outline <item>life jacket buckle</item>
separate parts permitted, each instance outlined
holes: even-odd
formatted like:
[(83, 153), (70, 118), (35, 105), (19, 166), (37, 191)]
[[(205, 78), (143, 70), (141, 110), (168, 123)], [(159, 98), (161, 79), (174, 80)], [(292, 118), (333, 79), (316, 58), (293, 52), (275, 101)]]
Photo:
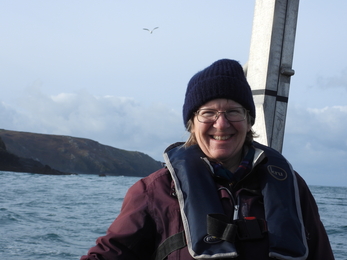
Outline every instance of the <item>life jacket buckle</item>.
[(262, 219), (258, 219), (254, 217), (246, 217), (242, 219), (235, 220), (235, 224), (238, 226), (237, 235), (238, 239), (241, 240), (251, 240), (260, 239), (264, 237), (265, 233), (267, 233), (267, 228), (266, 221)]
[(207, 231), (208, 235), (215, 237), (215, 238), (233, 243), (235, 239), (237, 232), (238, 227), (233, 223), (229, 223), (227, 216), (222, 214), (208, 214), (207, 217)]

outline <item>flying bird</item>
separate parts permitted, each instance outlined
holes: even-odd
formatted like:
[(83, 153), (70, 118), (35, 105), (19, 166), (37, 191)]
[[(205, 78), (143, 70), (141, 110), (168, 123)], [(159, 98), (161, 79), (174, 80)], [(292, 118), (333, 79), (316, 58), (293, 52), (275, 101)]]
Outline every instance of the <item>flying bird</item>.
[(160, 27), (156, 27), (151, 30), (147, 29), (148, 28), (143, 28), (143, 30), (146, 30), (150, 32), (150, 34), (152, 34), (154, 30), (159, 28)]

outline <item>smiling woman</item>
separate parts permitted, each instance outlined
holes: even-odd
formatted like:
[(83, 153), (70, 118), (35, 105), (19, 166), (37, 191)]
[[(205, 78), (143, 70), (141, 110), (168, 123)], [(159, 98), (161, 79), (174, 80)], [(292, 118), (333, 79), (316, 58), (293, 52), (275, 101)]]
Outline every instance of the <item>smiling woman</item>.
[[(208, 102), (199, 109), (198, 112), (194, 118), (191, 130), (191, 134), (195, 135), (197, 143), (207, 157), (212, 160), (222, 164), (231, 171), (235, 171), (239, 165), (242, 155), (242, 150), (247, 134), (250, 130), (251, 126), (246, 119), (246, 113), (244, 108), (240, 108), (240, 104), (232, 100), (224, 99), (216, 99)], [(215, 115), (211, 117), (214, 121), (204, 120), (207, 119), (211, 119), (210, 115), (206, 115), (206, 111), (217, 111)], [(221, 117), (217, 115), (223, 113), (219, 111), (225, 111)], [(239, 112), (235, 113), (239, 107)], [(230, 118), (237, 121), (228, 120)]]
[(97, 244), (80, 260), (115, 259), (153, 259), (157, 260), (222, 259), (267, 260), (271, 259), (330, 260), (334, 259), (325, 229), (319, 217), (317, 205), (305, 182), (281, 154), (270, 148), (253, 141), (254, 134), (251, 128), (255, 121), (255, 107), (250, 87), (244, 75), (241, 65), (237, 61), (224, 59), (216, 62), (194, 75), (188, 84), (183, 109), (183, 121), (191, 136), (186, 143), (177, 143), (168, 147), (164, 154), (166, 166), (139, 181), (131, 187), (125, 197), (121, 212), (109, 228), (106, 235), (97, 239)]

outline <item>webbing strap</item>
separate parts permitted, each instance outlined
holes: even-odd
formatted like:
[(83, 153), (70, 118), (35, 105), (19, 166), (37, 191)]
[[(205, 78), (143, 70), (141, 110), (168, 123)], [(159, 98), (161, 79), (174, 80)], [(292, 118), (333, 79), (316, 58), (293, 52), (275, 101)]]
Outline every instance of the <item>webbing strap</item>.
[(152, 259), (155, 260), (162, 260), (166, 257), (171, 253), (186, 246), (187, 245), (186, 243), (184, 231), (183, 231), (169, 237), (160, 244), (156, 251), (153, 255)]
[(218, 214), (208, 214), (207, 217), (207, 233), (219, 239), (227, 241), (231, 243), (234, 243), (237, 231), (238, 226), (231, 223), (229, 223), (226, 215)]
[(234, 220), (233, 224), (229, 222), (227, 216), (222, 214), (209, 214), (207, 217), (207, 232), (208, 234), (217, 238), (223, 240), (233, 243), (235, 242), (236, 234), (239, 240), (251, 240), (256, 239), (263, 238), (265, 233), (268, 232), (267, 228), (266, 221), (262, 219), (257, 219), (254, 217), (247, 217), (243, 219)]

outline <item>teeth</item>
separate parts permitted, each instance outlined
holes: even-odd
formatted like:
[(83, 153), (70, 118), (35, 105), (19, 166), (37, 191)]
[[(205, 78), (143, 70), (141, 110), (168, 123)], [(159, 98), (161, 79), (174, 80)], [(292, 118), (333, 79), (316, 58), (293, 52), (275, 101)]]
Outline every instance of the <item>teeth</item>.
[(229, 135), (227, 136), (213, 136), (213, 139), (218, 140), (226, 140), (230, 138), (232, 136)]

